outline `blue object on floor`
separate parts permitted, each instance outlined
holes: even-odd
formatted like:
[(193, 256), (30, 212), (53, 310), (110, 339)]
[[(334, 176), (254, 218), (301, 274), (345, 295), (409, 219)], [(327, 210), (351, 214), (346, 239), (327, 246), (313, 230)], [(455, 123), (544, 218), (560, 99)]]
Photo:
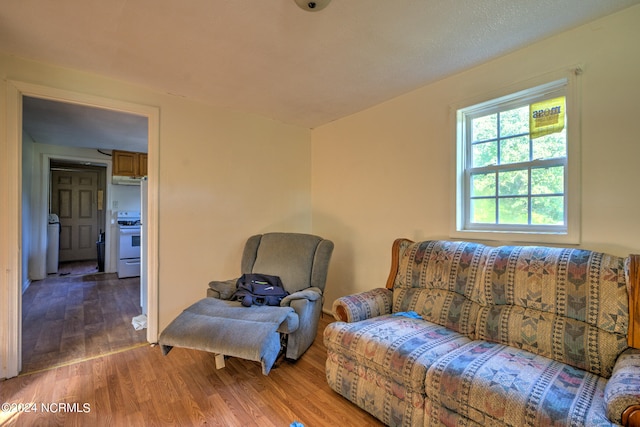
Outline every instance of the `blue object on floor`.
[(297, 421), (295, 421), (289, 425), (291, 426), (289, 427), (303, 427), (305, 426), (301, 423)]

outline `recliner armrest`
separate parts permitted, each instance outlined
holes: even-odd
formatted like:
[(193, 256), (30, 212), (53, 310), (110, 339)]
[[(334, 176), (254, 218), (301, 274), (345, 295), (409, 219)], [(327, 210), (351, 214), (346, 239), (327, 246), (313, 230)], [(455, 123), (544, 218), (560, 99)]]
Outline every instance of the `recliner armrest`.
[(213, 281), (209, 282), (207, 293), (207, 297), (212, 297), (224, 300), (229, 300), (233, 294), (236, 290), (236, 285), (238, 278), (221, 281)]
[(393, 291), (386, 288), (377, 288), (371, 290), (356, 294), (341, 297), (334, 301), (332, 309), (334, 317), (338, 320), (350, 323), (386, 314), (391, 314), (393, 298)]
[(612, 421), (619, 424), (623, 424), (623, 414), (628, 407), (640, 405), (640, 349), (629, 348), (620, 355), (614, 367), (612, 375), (605, 388), (604, 397), (607, 414), (608, 418)]
[(293, 293), (283, 298), (281, 302), (280, 301), (280, 306), (290, 306), (292, 301), (300, 299), (304, 299), (310, 301), (315, 301), (322, 298), (322, 292), (320, 288), (314, 287), (309, 287), (309, 288), (299, 291)]

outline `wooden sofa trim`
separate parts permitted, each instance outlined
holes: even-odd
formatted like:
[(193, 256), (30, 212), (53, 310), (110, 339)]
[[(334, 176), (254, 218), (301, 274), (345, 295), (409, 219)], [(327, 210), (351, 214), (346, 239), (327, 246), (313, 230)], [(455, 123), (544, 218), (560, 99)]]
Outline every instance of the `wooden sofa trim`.
[(622, 415), (622, 425), (630, 427), (640, 427), (640, 405), (632, 405), (625, 410)]
[(629, 317), (628, 340), (628, 345), (633, 348), (640, 349), (640, 255), (634, 254), (630, 255), (629, 276), (629, 287), (628, 291), (629, 295)]
[(348, 316), (346, 311), (344, 307), (340, 305), (339, 304), (336, 308), (336, 313), (335, 313), (340, 321), (347, 322), (348, 320)]
[(399, 238), (394, 241), (392, 248), (392, 254), (391, 267), (389, 275), (387, 280), (386, 287), (388, 289), (393, 289), (395, 278), (398, 272), (400, 259), (400, 255), (399, 251), (400, 245), (406, 242), (409, 244), (415, 243), (413, 241), (405, 238)]

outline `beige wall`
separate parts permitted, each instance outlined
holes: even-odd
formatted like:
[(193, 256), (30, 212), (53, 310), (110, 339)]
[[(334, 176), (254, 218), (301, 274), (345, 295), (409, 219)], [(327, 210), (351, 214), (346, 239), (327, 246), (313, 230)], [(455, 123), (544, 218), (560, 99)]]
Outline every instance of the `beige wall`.
[[(0, 54), (1, 95), (5, 91), (7, 79), (133, 103), (154, 106), (160, 108), (159, 189), (159, 330), (163, 329), (185, 306), (204, 296), (207, 284), (211, 279), (226, 279), (238, 276), (241, 250), (248, 235), (270, 231), (311, 232), (310, 159), (310, 130), (288, 125), (253, 115), (228, 111), (92, 74), (47, 65)], [(3, 221), (17, 211), (13, 206), (5, 207), (0, 214)], [(4, 153), (7, 141), (3, 136), (0, 148)], [(17, 248), (2, 247), (0, 251), (15, 252)]]
[(582, 190), (582, 247), (623, 255), (640, 252), (640, 199), (636, 196), (640, 173), (637, 165), (640, 154), (637, 128), (640, 94), (640, 5), (606, 18), (540, 42), (475, 68), (432, 84), (362, 112), (315, 129), (312, 134), (312, 160), (313, 230), (336, 242), (327, 288), (325, 309), (339, 296), (384, 285), (388, 274), (391, 244), (395, 238), (427, 239), (448, 237), (452, 212), (450, 203), (452, 131), (449, 106), (573, 65), (582, 64), (582, 141), (581, 150)]
[(171, 104), (161, 105), (160, 210), (160, 330), (188, 304), (204, 296), (208, 281), (215, 279), (229, 279), (239, 276), (241, 254), (245, 241), (250, 235), (270, 231), (311, 232), (310, 193), (310, 130), (285, 125), (266, 119), (216, 110), (184, 100), (175, 100)]

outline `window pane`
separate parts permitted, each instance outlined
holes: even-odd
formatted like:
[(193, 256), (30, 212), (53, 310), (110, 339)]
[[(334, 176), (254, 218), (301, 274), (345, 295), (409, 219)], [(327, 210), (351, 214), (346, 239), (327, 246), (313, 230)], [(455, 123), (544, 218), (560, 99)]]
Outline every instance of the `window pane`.
[(564, 194), (564, 166), (558, 166), (556, 167), (532, 169), (531, 173), (532, 187), (532, 195), (541, 194)]
[(512, 110), (506, 111), (500, 113), (500, 133), (501, 137), (519, 134), (529, 133), (529, 105)]
[(495, 141), (489, 142), (472, 145), (472, 157), (473, 161), (472, 163), (473, 167), (480, 167), (497, 164), (497, 142)]
[(515, 137), (501, 140), (500, 145), (500, 164), (504, 164), (526, 162), (530, 160), (530, 153), (529, 136), (524, 136), (522, 137)]
[(472, 175), (471, 180), (471, 197), (496, 196), (496, 188), (495, 173), (490, 173), (486, 174), (478, 174)]
[(518, 197), (516, 198), (511, 198), (499, 199), (499, 224), (528, 224), (528, 197)]
[(495, 199), (473, 199), (470, 201), (471, 213), (471, 222), (481, 224), (495, 224), (496, 220), (495, 203)]
[(555, 133), (537, 138), (532, 141), (532, 151), (533, 159), (545, 159), (550, 158), (565, 157), (567, 156), (566, 145), (566, 128), (561, 132)]
[(499, 172), (499, 196), (522, 195), (526, 195), (528, 192), (528, 170), (520, 170), (516, 171)]
[(487, 140), (497, 138), (497, 114), (490, 115), (478, 118), (472, 120), (472, 142)]
[(564, 197), (560, 196), (550, 196), (548, 197), (532, 197), (532, 224), (537, 225), (564, 225)]

